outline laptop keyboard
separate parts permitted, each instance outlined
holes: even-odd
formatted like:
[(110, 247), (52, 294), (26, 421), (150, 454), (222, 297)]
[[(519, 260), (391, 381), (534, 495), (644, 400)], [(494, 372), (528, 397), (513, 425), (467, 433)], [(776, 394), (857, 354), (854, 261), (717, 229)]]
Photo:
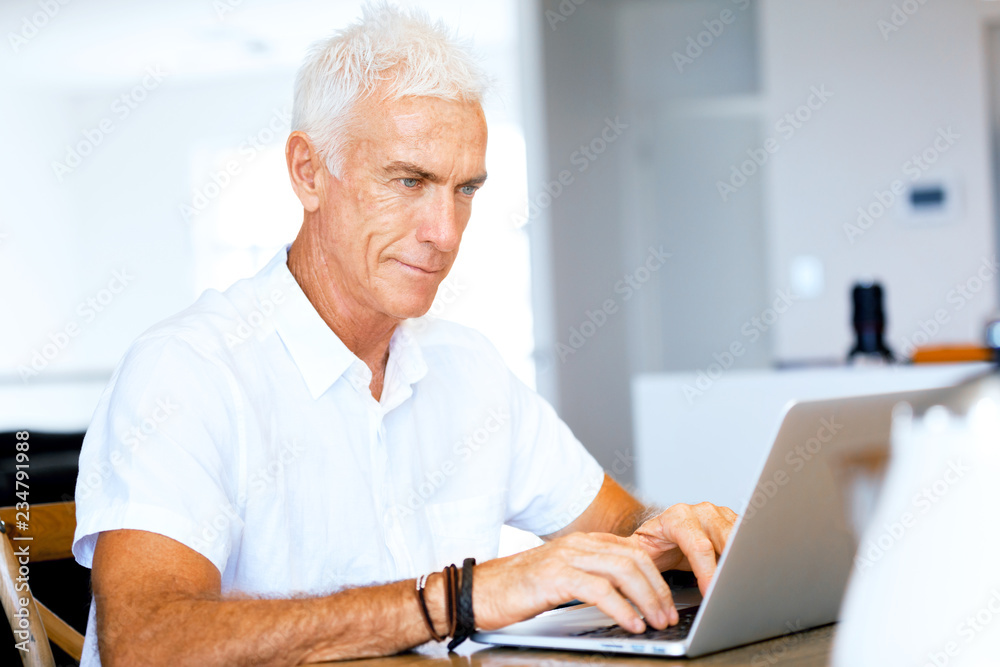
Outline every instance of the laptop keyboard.
[(698, 610), (698, 606), (694, 606), (679, 610), (679, 623), (662, 630), (648, 628), (645, 632), (638, 634), (632, 633), (616, 624), (583, 631), (575, 633), (571, 636), (601, 639), (621, 639), (666, 640), (675, 641), (685, 639), (689, 633)]

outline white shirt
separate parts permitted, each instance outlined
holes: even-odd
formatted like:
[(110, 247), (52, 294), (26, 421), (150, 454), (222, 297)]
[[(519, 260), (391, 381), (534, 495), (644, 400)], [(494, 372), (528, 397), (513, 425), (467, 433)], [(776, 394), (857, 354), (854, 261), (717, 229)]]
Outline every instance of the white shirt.
[[(392, 336), (381, 401), (369, 393), (370, 371), (327, 326), (288, 271), (286, 248), (255, 276), (238, 282), (224, 292), (206, 291), (191, 307), (151, 328), (132, 344), (104, 391), (83, 444), (76, 492), (77, 522), (73, 551), (78, 562), (90, 568), (98, 532), (119, 529), (139, 529), (165, 535), (206, 556), (221, 572), (223, 591), (270, 596), (328, 593), (349, 586), (407, 579), (471, 556), (483, 560), (496, 556), (501, 525), (508, 524), (543, 536), (569, 524), (594, 500), (603, 480), (603, 471), (544, 400), (513, 376), (489, 342), (471, 329), (427, 318), (404, 322)], [(92, 604), (82, 665), (99, 665)]]

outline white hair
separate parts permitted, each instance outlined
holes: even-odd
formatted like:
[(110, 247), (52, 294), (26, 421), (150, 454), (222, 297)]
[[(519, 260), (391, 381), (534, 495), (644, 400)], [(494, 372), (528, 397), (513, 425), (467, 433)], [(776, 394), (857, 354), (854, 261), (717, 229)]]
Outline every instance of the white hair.
[(418, 9), (404, 11), (382, 0), (364, 4), (361, 19), (330, 37), (313, 44), (296, 77), (291, 129), (307, 133), (324, 159), (330, 172), (339, 177), (348, 143), (353, 109), (378, 88), (386, 101), (407, 96), (421, 96), (480, 103), (490, 83), (468, 44), (454, 37), (442, 22), (432, 23), (426, 13)]

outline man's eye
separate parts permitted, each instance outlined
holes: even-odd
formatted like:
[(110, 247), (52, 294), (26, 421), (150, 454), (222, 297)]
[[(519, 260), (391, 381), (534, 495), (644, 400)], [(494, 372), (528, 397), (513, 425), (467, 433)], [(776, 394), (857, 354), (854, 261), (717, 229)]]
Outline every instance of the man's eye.
[(405, 188), (415, 188), (419, 183), (418, 179), (414, 178), (402, 178), (401, 181)]
[(473, 196), (478, 189), (476, 186), (464, 186), (460, 189), (462, 193), (468, 196)]

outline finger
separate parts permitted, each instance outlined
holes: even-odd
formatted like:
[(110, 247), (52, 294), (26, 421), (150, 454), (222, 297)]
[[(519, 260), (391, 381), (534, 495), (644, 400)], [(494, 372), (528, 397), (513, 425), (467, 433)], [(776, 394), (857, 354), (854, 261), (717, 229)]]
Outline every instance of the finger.
[[(670, 589), (652, 558), (631, 540), (608, 534), (587, 534), (572, 542), (574, 548), (602, 557), (611, 556), (628, 559), (632, 566), (622, 563), (618, 571), (601, 570), (606, 574), (613, 573), (617, 575), (614, 581), (643, 611), (656, 627), (663, 629), (668, 624), (677, 624), (679, 616), (675, 608)], [(658, 620), (657, 615), (648, 613), (642, 602), (623, 587), (627, 581), (619, 572), (630, 567), (636, 568), (636, 575), (645, 581), (652, 593), (653, 597), (651, 604), (655, 604), (663, 614), (662, 621)]]
[(573, 582), (572, 589), (576, 598), (587, 603), (593, 604), (610, 617), (623, 628), (634, 633), (641, 633), (645, 631), (645, 623), (635, 610), (607, 579), (581, 570), (575, 570), (575, 578)]
[(672, 619), (672, 614), (676, 614), (667, 586), (665, 602), (662, 592), (654, 588), (635, 561), (625, 555), (617, 554), (601, 554), (589, 552), (577, 552), (569, 559), (569, 564), (588, 573), (600, 576), (609, 581), (617, 590), (638, 607), (649, 624), (659, 629), (666, 628)]
[(735, 522), (736, 514), (728, 508), (716, 506), (710, 503), (702, 503), (694, 507), (704, 531), (712, 541), (715, 548), (715, 552), (720, 555), (724, 550)]
[(664, 607), (665, 611), (669, 611), (673, 608), (671, 591), (669, 586), (664, 579), (659, 568), (647, 550), (634, 540), (609, 534), (593, 534), (592, 536), (600, 542), (596, 546), (596, 552), (601, 554), (612, 553), (631, 558), (658, 595), (665, 603)]
[(697, 579), (700, 591), (704, 595), (707, 591), (716, 567), (716, 554), (715, 545), (703, 528), (693, 509), (689, 507), (684, 507), (679, 514), (674, 515), (664, 522), (664, 531), (667, 537), (677, 543), (688, 562)]

